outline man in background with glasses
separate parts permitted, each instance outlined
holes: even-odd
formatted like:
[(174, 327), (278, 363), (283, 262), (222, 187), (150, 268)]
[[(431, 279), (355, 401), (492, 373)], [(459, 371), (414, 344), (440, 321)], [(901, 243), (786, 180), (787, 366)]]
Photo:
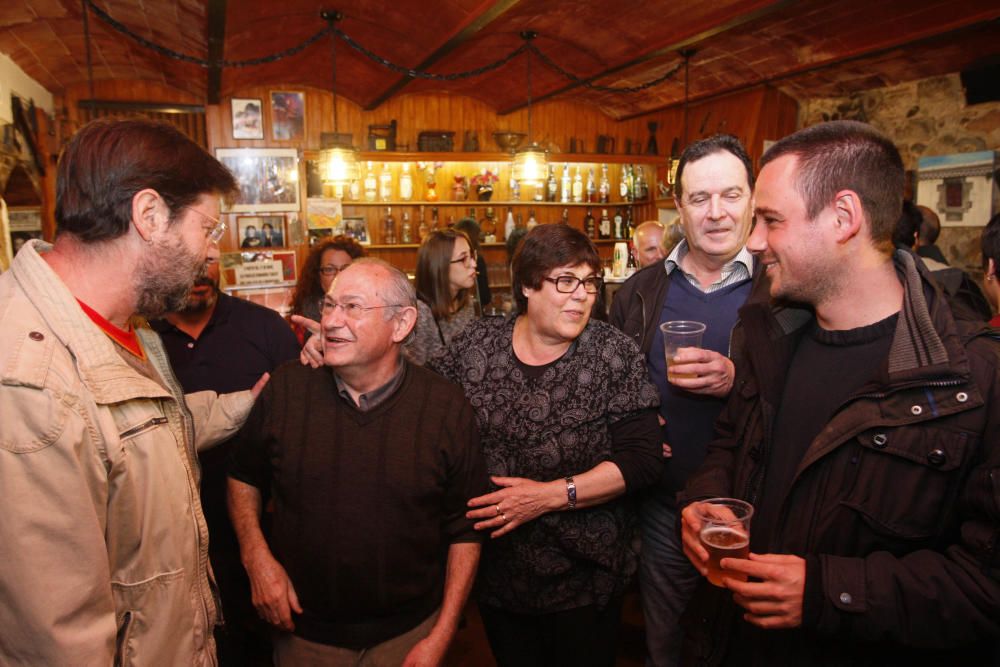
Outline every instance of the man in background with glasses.
[[(363, 655), (367, 664), (440, 664), (456, 630), (479, 561), (480, 540), (466, 514), (466, 500), (486, 491), (487, 478), (472, 409), (459, 386), (402, 358), (402, 346), (412, 332), (417, 316), (415, 292), (404, 274), (381, 260), (359, 259), (339, 273), (320, 305), (323, 364), (316, 368), (295, 364), (282, 365), (262, 394), (235, 443), (229, 479), (229, 506), (259, 615), (281, 631), (275, 641), (276, 665), (356, 665)], [(260, 521), (265, 494), (274, 500), (271, 540), (265, 540)]]
[(226, 229), (219, 221), (219, 198), (233, 194), (237, 185), (227, 169), (172, 126), (142, 120), (96, 121), (79, 130), (66, 147), (58, 165), (55, 244), (33, 241), (24, 247), (0, 282), (0, 488), (5, 508), (0, 524), (1, 664), (106, 665), (137, 661), (160, 665), (215, 665), (213, 630), (217, 617), (208, 558), (208, 532), (199, 501), (196, 451), (233, 435), (251, 407), (252, 391), (219, 397), (214, 391), (183, 395), (158, 337), (141, 321), (182, 307), (210, 247)]
[[(730, 135), (717, 135), (692, 143), (682, 154), (676, 177), (675, 203), (685, 235), (666, 259), (641, 269), (616, 292), (609, 321), (634, 339), (645, 354), (651, 378), (660, 391), (660, 418), (663, 425), (665, 466), (661, 483), (646, 495), (640, 510), (643, 542), (640, 563), (640, 585), (650, 666), (678, 665), (681, 639), (679, 620), (700, 578), (685, 556), (677, 532), (676, 494), (704, 459), (714, 423), (731, 389), (735, 373), (733, 362), (728, 358), (730, 337), (740, 307), (748, 300), (756, 273), (755, 262), (745, 245), (751, 226), (752, 162), (737, 138)], [(707, 324), (701, 349), (685, 348), (672, 360), (669, 382), (660, 324), (673, 320), (691, 320)]]

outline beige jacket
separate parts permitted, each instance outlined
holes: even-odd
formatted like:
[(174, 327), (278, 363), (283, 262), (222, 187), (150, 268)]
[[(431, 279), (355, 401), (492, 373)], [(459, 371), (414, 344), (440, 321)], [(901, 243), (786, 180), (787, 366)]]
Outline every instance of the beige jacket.
[(121, 359), (108, 338), (84, 314), (69, 291), (39, 255), (50, 247), (37, 241), (21, 250), (8, 272), (0, 276), (0, 548), (0, 665), (214, 665), (216, 661), (212, 631), (217, 615), (207, 553), (208, 534), (198, 495), (198, 471), (195, 447), (208, 447), (232, 435), (245, 419), (253, 400), (248, 391), (218, 397), (213, 391), (182, 396), (157, 335), (149, 329), (139, 331), (142, 344), (170, 391), (138, 374)]

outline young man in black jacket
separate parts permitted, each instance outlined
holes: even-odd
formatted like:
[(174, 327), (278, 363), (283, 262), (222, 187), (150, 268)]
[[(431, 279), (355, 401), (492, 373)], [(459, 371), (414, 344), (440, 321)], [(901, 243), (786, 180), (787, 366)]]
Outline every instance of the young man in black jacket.
[(893, 251), (891, 234), (901, 206), (904, 167), (893, 144), (866, 124), (843, 121), (812, 126), (780, 141), (765, 153), (755, 195), (756, 225), (747, 244), (764, 265), (773, 305), (749, 304), (740, 311), (739, 337), (743, 351), (735, 385), (705, 462), (681, 494), (684, 549), (695, 566), (705, 574), (707, 553), (699, 541), (698, 501), (717, 496), (739, 497), (755, 504), (748, 559), (722, 558), (725, 589), (702, 584), (689, 609), (685, 659), (699, 664), (780, 665), (991, 664), (1000, 631), (1000, 355), (984, 324), (962, 319), (911, 253)]

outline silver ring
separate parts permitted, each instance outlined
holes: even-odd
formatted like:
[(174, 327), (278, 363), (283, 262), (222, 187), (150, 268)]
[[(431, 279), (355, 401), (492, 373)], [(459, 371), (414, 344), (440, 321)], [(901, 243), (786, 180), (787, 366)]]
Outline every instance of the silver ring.
[(499, 516), (502, 514), (502, 511), (499, 503), (495, 505), (496, 511), (496, 515)]
[(501, 521), (505, 524), (509, 521), (505, 514), (501, 512), (499, 516), (503, 520)]

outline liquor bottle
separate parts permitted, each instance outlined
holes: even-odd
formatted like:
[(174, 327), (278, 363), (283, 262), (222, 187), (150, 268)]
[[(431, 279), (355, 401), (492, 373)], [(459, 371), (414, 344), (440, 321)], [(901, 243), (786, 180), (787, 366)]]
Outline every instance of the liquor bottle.
[(563, 208), (561, 216), (560, 223), (564, 225), (569, 225), (569, 215), (568, 208)]
[(581, 203), (583, 200), (583, 183), (579, 165), (577, 167), (572, 188), (572, 200), (576, 203)]
[(496, 242), (496, 225), (494, 217), (494, 211), (492, 207), (487, 207), (483, 219), (479, 220), (481, 242), (492, 243)]
[(586, 186), (586, 201), (589, 203), (594, 203), (597, 199), (597, 190), (595, 181), (593, 168), (588, 169), (588, 176)]
[(519, 211), (516, 215), (515, 229), (525, 230), (525, 226), (523, 220), (522, 214)]
[(635, 181), (633, 165), (629, 164), (627, 165), (627, 199), (630, 203), (635, 200)]
[(610, 196), (610, 183), (608, 177), (608, 171), (607, 164), (602, 164), (601, 167), (602, 172), (599, 190), (599, 199), (600, 203), (608, 203)]
[(369, 161), (367, 164), (367, 169), (364, 181), (364, 192), (365, 200), (369, 202), (374, 202), (377, 197), (377, 179), (373, 169), (373, 163)]
[(383, 168), (379, 175), (379, 196), (382, 202), (386, 202), (392, 199), (392, 174), (387, 163), (383, 163)]
[(413, 197), (413, 181), (412, 176), (410, 173), (410, 165), (408, 162), (404, 162), (402, 166), (402, 172), (399, 180), (400, 198), (404, 201), (410, 201)]
[(538, 225), (538, 221), (536, 220), (534, 211), (533, 209), (529, 211), (529, 217), (527, 223), (527, 228), (529, 231)]
[(343, 201), (344, 197), (344, 185), (341, 183), (336, 183), (333, 188), (333, 198)]
[(439, 230), (439, 213), (437, 207), (431, 207), (431, 231)]
[[(612, 221), (612, 228), (616, 230), (624, 230), (624, 215), (622, 207), (617, 207)], [(624, 238), (620, 235), (616, 235), (615, 238)]]
[(511, 197), (512, 201), (520, 201), (520, 183), (516, 180), (511, 177), (510, 185), (511, 193)]
[(397, 243), (396, 236), (396, 223), (391, 211), (391, 207), (386, 207), (386, 216), (383, 223), (384, 238), (383, 239), (384, 243), (392, 245)]
[(504, 227), (504, 240), (508, 239), (515, 228), (515, 222), (511, 206), (509, 207), (507, 209), (507, 214)]
[(584, 220), (584, 228), (585, 232), (589, 238), (594, 238), (596, 230), (595, 229), (595, 221), (590, 207), (587, 207), (586, 214)]
[(421, 242), (426, 239), (430, 231), (430, 230), (425, 217), (425, 211), (424, 206), (420, 206), (419, 211), (419, 220), (418, 233), (419, 237), (418, 241)]
[(549, 176), (546, 188), (546, 201), (552, 202), (556, 202), (558, 198), (558, 183), (554, 171), (554, 165), (549, 165)]
[(611, 222), (608, 216), (607, 209), (603, 209), (601, 218), (599, 224), (599, 239), (607, 239), (611, 238)]
[(540, 202), (544, 201), (545, 193), (547, 187), (545, 182), (544, 182), (534, 184), (534, 192), (532, 198), (533, 201)]
[(626, 277), (633, 275), (638, 269), (637, 263), (635, 257), (634, 250), (634, 246), (630, 245), (628, 258), (625, 273)]
[(635, 198), (639, 200), (645, 200), (648, 196), (648, 186), (646, 180), (644, 171), (642, 165), (636, 165), (634, 175)]
[(571, 200), (571, 195), (572, 183), (569, 171), (569, 164), (565, 162), (561, 182), (561, 192), (560, 201), (563, 203), (569, 203)]
[(356, 180), (351, 181), (349, 188), (349, 194), (350, 200), (355, 201), (359, 201), (361, 196), (361, 183), (359, 179), (354, 179)]
[(621, 177), (619, 188), (620, 197), (622, 201), (629, 201), (629, 191), (630, 193), (628, 164), (622, 164)]
[(626, 208), (625, 224), (625, 228), (626, 238), (631, 240), (633, 236), (634, 228), (634, 224), (632, 206)]
[(623, 226), (624, 220), (622, 216), (616, 215), (614, 219), (613, 230), (613, 238), (617, 239), (621, 239), (625, 238)]
[(402, 217), (401, 230), (401, 242), (404, 244), (409, 244), (413, 242), (412, 235), (412, 230), (408, 211), (404, 212)]

